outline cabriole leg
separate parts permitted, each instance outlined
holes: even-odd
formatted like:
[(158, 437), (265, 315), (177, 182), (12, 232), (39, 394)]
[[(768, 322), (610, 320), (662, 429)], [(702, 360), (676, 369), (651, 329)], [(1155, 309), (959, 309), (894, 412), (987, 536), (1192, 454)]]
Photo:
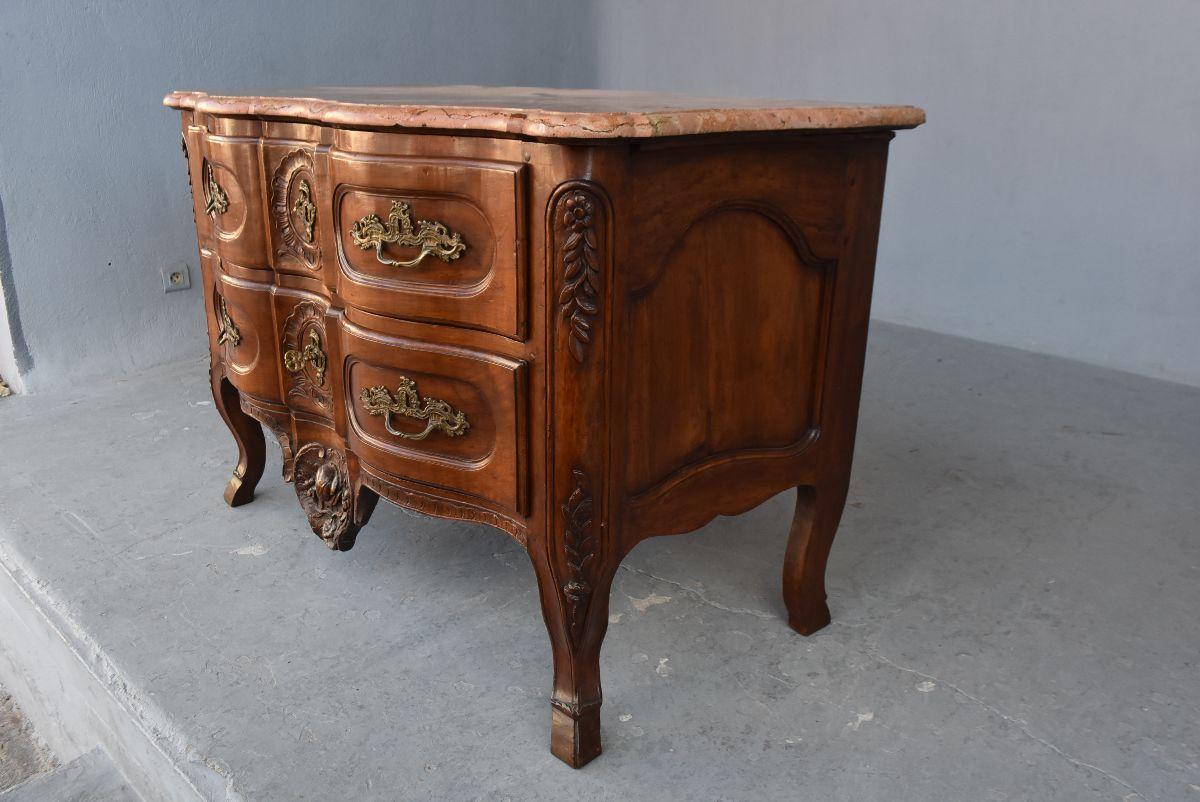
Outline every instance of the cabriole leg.
[(826, 600), (825, 575), (827, 560), (845, 503), (846, 489), (802, 486), (797, 488), (797, 502), (785, 557), (783, 573), (783, 593), (791, 628), (803, 635), (810, 635), (827, 625), (831, 619)]
[(238, 391), (223, 374), (218, 366), (214, 366), (211, 372), (212, 391), (216, 406), (238, 445), (239, 459), (224, 493), (224, 499), (232, 508), (252, 501), (255, 488), (263, 473), (265, 465), (265, 440), (261, 425), (242, 410)]
[(601, 753), (600, 712), (602, 698), (599, 663), (600, 650), (608, 623), (609, 594), (616, 567), (600, 562), (599, 557), (584, 542), (579, 550), (567, 555), (568, 568), (558, 576), (545, 558), (531, 553), (538, 582), (543, 613), (553, 651), (554, 683), (551, 701), (551, 753), (574, 768), (582, 767)]

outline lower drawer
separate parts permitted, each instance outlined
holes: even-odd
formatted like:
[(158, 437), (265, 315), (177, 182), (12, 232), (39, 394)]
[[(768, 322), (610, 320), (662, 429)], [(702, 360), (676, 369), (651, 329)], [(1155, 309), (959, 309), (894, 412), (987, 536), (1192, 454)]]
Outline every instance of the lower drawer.
[(526, 420), (526, 363), (493, 354), (392, 337), (345, 323), (343, 327), (344, 381), (345, 404), (353, 450), (363, 462), (398, 477), (467, 494), (522, 515), (526, 514), (527, 454)]
[(273, 335), (272, 289), (270, 285), (234, 278), (217, 269), (209, 259), (206, 284), (211, 280), (210, 296), (208, 300), (210, 347), (222, 355), (229, 381), (240, 391), (260, 399), (279, 402), (276, 345)]

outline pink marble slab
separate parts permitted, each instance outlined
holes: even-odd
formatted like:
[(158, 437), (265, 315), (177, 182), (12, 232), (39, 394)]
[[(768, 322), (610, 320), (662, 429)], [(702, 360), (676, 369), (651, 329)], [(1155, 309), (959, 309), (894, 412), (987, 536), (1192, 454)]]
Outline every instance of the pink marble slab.
[(395, 87), (321, 87), (298, 90), (220, 94), (195, 91), (172, 91), (163, 101), (169, 107), (219, 115), (235, 115), (361, 127), (488, 132), (549, 139), (590, 139), (639, 138), (755, 131), (915, 128), (926, 120), (923, 110), (912, 106), (864, 104), (817, 101), (720, 98), (628, 91), (468, 86), (399, 86)]

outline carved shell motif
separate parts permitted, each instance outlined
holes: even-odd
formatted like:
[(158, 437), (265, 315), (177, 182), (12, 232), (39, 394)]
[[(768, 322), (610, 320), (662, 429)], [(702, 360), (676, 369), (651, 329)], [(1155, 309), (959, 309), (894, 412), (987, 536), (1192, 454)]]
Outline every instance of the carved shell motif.
[(289, 397), (307, 399), (329, 411), (331, 403), (331, 392), (327, 368), (326, 340), (324, 327), (325, 309), (317, 303), (305, 301), (296, 305), (284, 324), (282, 340), (285, 350), (284, 361), (291, 383), (288, 393)]
[(298, 149), (286, 156), (275, 170), (272, 181), (272, 216), (278, 235), (276, 254), (283, 259), (293, 258), (306, 268), (313, 269), (318, 265), (319, 249), (316, 243), (316, 200), (314, 196), (316, 184), (312, 159), (308, 152)]
[(308, 443), (296, 453), (293, 466), (295, 490), (313, 531), (319, 537), (332, 549), (344, 551), (353, 547), (359, 527), (353, 521), (353, 492), (344, 455), (336, 449), (316, 443)]

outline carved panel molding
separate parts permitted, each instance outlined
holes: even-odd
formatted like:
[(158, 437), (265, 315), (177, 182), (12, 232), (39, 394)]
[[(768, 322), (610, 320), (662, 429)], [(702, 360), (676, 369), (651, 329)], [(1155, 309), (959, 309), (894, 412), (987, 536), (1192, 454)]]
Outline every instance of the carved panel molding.
[(315, 183), (312, 158), (307, 151), (299, 149), (287, 155), (273, 173), (271, 212), (279, 237), (276, 253), (283, 258), (291, 257), (310, 269), (318, 265), (319, 251), (315, 236), (316, 215), (317, 209), (313, 195)]
[(393, 503), (414, 511), (443, 518), (479, 522), (502, 530), (524, 547), (527, 542), (527, 532), (521, 524), (496, 512), (464, 502), (432, 496), (392, 484), (380, 479), (364, 470), (361, 475), (362, 484)]
[(310, 301), (302, 301), (296, 305), (284, 324), (282, 339), (283, 347), (287, 349), (284, 354), (284, 366), (291, 378), (291, 386), (288, 390), (288, 396), (307, 399), (328, 411), (331, 407), (332, 392), (327, 379), (327, 355), (325, 348), (326, 337), (324, 327), (325, 307)]

